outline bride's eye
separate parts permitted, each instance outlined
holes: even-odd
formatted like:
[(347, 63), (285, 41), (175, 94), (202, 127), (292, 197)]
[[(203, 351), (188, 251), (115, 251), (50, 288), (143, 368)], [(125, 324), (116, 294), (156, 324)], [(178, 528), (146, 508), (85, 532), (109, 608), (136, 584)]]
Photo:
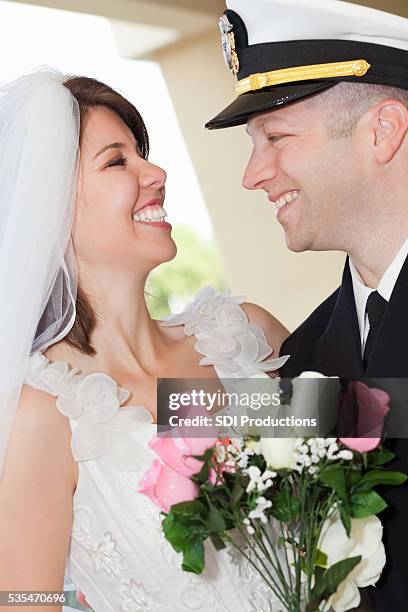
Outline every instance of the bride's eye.
[(128, 160), (129, 159), (123, 156), (121, 156), (116, 158), (115, 158), (108, 163), (106, 167), (119, 166), (124, 166), (127, 164)]

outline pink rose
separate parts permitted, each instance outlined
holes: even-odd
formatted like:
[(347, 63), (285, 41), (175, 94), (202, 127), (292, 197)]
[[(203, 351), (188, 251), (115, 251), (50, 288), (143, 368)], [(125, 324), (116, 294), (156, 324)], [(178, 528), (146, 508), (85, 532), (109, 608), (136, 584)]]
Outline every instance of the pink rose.
[(347, 392), (341, 395), (339, 410), (339, 427), (342, 432), (348, 430), (353, 431), (353, 409), (357, 408), (357, 432), (360, 437), (352, 438), (340, 438), (341, 442), (350, 449), (360, 452), (367, 452), (373, 450), (380, 444), (384, 426), (384, 420), (390, 409), (389, 405), (390, 397), (386, 392), (375, 388), (370, 388), (366, 385), (358, 381), (353, 381), (348, 384)]
[(171, 506), (180, 502), (186, 501), (190, 501), (196, 498), (198, 494), (198, 488), (194, 482), (187, 476), (174, 470), (166, 464), (162, 463), (159, 459), (155, 459), (150, 467), (144, 474), (140, 482), (138, 492), (143, 494), (150, 498), (153, 502), (165, 512), (169, 512)]
[(162, 437), (154, 436), (149, 443), (150, 448), (156, 452), (165, 464), (181, 474), (188, 476), (192, 476), (200, 471), (203, 462), (195, 459), (190, 455), (202, 455), (209, 448), (215, 445), (217, 438), (200, 438)]

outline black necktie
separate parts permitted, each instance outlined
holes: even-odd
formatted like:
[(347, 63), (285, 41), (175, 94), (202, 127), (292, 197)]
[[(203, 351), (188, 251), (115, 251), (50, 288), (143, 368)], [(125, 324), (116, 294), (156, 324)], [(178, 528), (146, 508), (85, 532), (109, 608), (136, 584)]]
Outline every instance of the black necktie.
[(367, 314), (370, 326), (365, 346), (363, 357), (363, 363), (364, 369), (366, 369), (370, 358), (375, 341), (383, 316), (386, 307), (388, 303), (376, 290), (369, 295), (366, 305), (366, 314)]

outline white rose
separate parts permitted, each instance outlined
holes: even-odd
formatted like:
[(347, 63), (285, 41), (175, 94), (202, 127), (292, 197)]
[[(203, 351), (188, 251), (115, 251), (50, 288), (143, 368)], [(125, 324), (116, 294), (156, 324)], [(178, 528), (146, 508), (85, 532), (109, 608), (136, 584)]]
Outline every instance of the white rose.
[(304, 371), (296, 378), (338, 378), (336, 377), (328, 377), (316, 371)]
[[(299, 437), (318, 437), (323, 436), (332, 430), (337, 420), (337, 411), (336, 411), (340, 389), (340, 383), (338, 377), (327, 377), (318, 372), (310, 371), (304, 371), (292, 381), (293, 387), (292, 399), (290, 405), (290, 414), (299, 419), (311, 419), (316, 418), (319, 431), (312, 427), (303, 426), (296, 428), (296, 434)], [(306, 382), (300, 379), (313, 379)]]
[(268, 467), (277, 470), (291, 467), (294, 462), (295, 456), (295, 448), (296, 438), (260, 438), (261, 446), (261, 452), (264, 457)]
[(380, 520), (375, 516), (359, 519), (351, 519), (351, 531), (349, 539), (337, 511), (323, 526), (319, 542), (318, 548), (327, 555), (327, 563), (329, 567), (344, 559), (360, 555), (363, 557), (360, 562), (340, 585), (327, 602), (327, 607), (332, 607), (335, 612), (341, 612), (357, 607), (360, 603), (360, 594), (358, 589), (375, 584), (379, 578), (386, 561), (385, 551), (382, 541), (383, 528)]

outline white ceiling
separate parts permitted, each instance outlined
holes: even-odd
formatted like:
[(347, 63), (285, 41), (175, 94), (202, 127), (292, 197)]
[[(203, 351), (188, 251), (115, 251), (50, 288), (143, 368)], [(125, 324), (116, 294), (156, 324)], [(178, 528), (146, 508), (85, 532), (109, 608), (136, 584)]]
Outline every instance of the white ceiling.
[(151, 52), (169, 44), (187, 37), (194, 37), (212, 28), (217, 27), (217, 17), (222, 11), (224, 4), (223, 0), (192, 1), (188, 0), (12, 0), (15, 2), (83, 13), (103, 16), (112, 20), (112, 29), (122, 56), (130, 58), (142, 57)]
[[(172, 43), (199, 35), (211, 29), (217, 29), (217, 21), (225, 6), (225, 0), (12, 0), (16, 2), (26, 4), (34, 4), (52, 8), (104, 16), (111, 21), (112, 30), (120, 53), (124, 58), (137, 58), (144, 57), (149, 54)], [(383, 9), (403, 15), (408, 17), (408, 0), (353, 0), (357, 3)]]

